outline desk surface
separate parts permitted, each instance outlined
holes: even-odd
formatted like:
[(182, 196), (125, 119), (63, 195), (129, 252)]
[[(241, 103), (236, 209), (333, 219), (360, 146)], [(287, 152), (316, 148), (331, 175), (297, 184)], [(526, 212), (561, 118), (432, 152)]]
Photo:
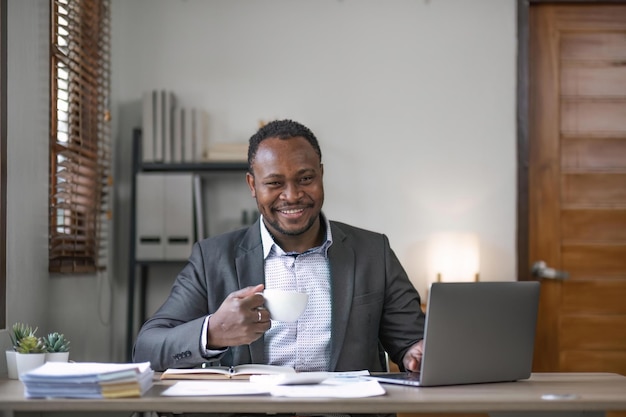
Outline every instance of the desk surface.
[[(27, 411), (131, 411), (144, 412), (151, 411), (174, 412), (289, 413), (375, 413), (440, 412), (444, 413), (463, 412), (604, 411), (626, 410), (626, 377), (618, 374), (598, 373), (544, 373), (532, 375), (528, 380), (506, 383), (420, 388), (383, 384), (387, 394), (383, 396), (357, 399), (281, 398), (262, 395), (258, 396), (163, 397), (159, 394), (174, 382), (156, 382), (154, 386), (145, 396), (138, 398), (92, 400), (62, 399), (24, 399), (22, 382), (15, 380), (0, 380), (0, 410)], [(554, 395), (558, 399), (545, 399), (544, 395)], [(560, 395), (568, 396), (558, 400)]]

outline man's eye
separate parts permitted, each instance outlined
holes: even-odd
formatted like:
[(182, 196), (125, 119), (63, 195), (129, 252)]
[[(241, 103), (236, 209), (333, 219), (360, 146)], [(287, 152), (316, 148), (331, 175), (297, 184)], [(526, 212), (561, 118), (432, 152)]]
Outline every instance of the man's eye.
[(271, 187), (277, 187), (281, 185), (281, 183), (277, 181), (272, 181), (274, 182), (265, 182), (266, 186)]
[(313, 178), (313, 176), (309, 176), (301, 178), (301, 183), (307, 184), (312, 182)]

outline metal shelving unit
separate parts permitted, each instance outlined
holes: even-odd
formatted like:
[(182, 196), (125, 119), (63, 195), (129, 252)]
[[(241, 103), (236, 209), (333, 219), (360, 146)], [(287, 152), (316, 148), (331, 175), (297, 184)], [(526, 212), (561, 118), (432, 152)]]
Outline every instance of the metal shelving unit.
[[(247, 171), (247, 162), (204, 162), (182, 163), (142, 163), (141, 138), (141, 129), (133, 129), (131, 194), (129, 250), (130, 258), (128, 264), (127, 307), (127, 333), (126, 337), (127, 349), (127, 360), (132, 361), (132, 349), (137, 331), (145, 319), (146, 301), (146, 290), (150, 267), (161, 265), (184, 264), (185, 261), (145, 261), (136, 259), (136, 232), (137, 183), (136, 179), (138, 174), (143, 172), (182, 173), (180, 172), (200, 174), (204, 173), (243, 172)], [(137, 303), (138, 312), (135, 311)]]

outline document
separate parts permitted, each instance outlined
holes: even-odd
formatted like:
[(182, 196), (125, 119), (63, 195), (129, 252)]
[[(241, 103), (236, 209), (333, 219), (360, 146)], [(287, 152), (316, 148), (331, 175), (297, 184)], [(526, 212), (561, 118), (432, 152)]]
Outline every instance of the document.
[(263, 386), (260, 384), (254, 384), (247, 381), (181, 381), (176, 383), (164, 391), (161, 395), (166, 396), (211, 396), (234, 395), (248, 395), (269, 394), (269, 390), (267, 386)]
[(210, 396), (233, 395), (268, 395), (280, 397), (325, 398), (360, 398), (384, 395), (387, 391), (375, 380), (370, 380), (358, 375), (352, 376), (345, 373), (341, 375), (335, 375), (331, 372), (330, 377), (319, 383), (308, 383), (301, 385), (278, 385), (245, 381), (226, 380), (222, 381), (179, 381), (164, 391), (161, 395), (166, 396)]
[(326, 382), (314, 385), (284, 385), (274, 386), (269, 389), (272, 396), (283, 397), (318, 398), (362, 398), (383, 395), (387, 392), (383, 388), (376, 380), (361, 380), (357, 381), (338, 384)]

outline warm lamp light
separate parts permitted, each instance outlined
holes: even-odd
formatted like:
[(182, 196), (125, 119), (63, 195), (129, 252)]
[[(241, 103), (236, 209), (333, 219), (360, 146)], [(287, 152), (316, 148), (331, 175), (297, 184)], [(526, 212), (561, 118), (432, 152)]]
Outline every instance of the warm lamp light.
[(476, 235), (469, 233), (439, 233), (432, 236), (429, 243), (429, 253), (428, 257), (429, 267), (429, 277), (436, 277), (436, 282), (470, 282), (479, 280), (479, 241)]

